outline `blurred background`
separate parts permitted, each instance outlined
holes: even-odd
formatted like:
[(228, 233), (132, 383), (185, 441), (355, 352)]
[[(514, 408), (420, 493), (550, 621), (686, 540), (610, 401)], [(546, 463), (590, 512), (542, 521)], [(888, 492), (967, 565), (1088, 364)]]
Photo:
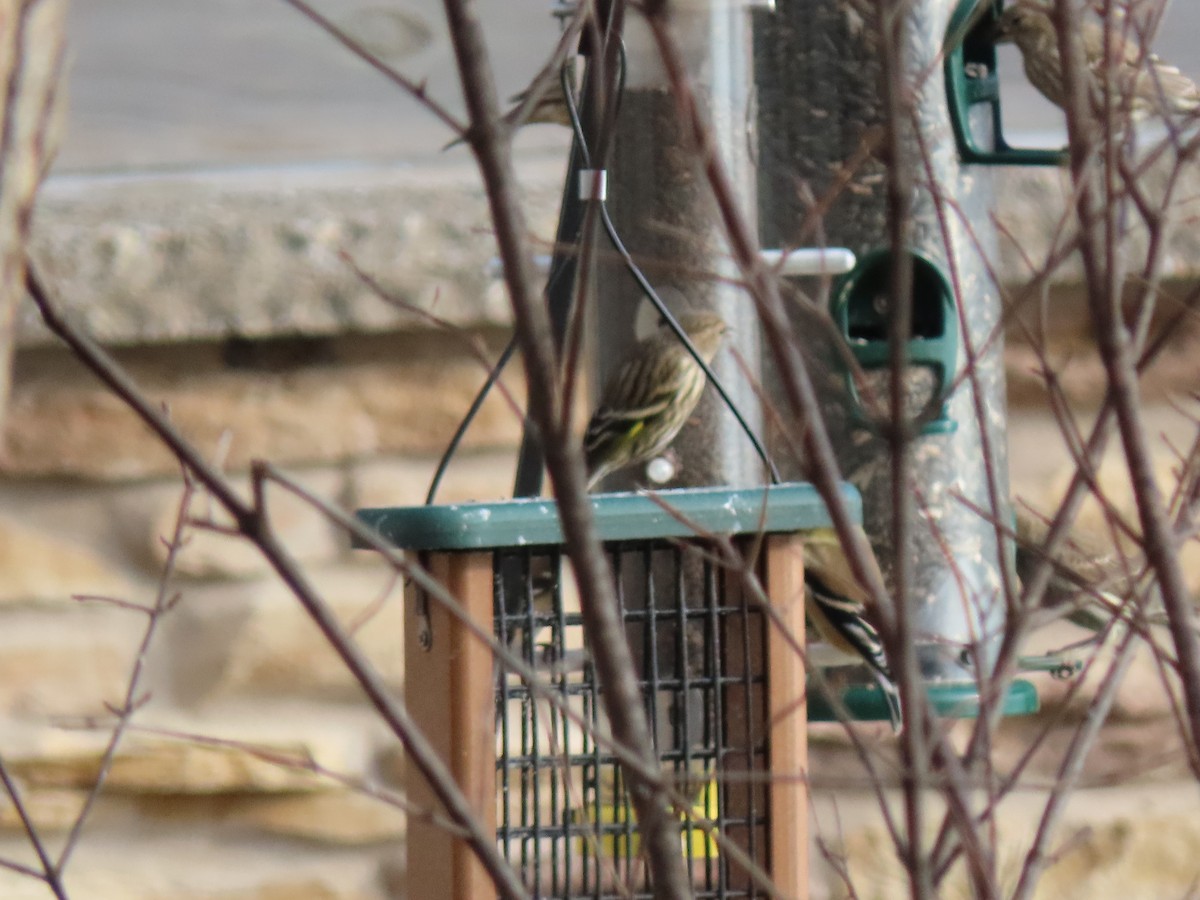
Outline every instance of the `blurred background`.
[[(438, 149), (450, 138), (441, 125), (362, 62), (352, 57), (280, 0), (247, 4), (236, 0), (92, 0), (72, 4), (69, 23), (72, 58), (70, 128), (60, 154), (57, 172), (95, 172), (306, 163), (416, 163), (439, 159)], [(316, 7), (406, 74), (428, 80), (431, 95), (457, 111), (463, 109), (453, 59), (445, 34), (440, 3), (424, 0), (390, 3), (326, 0)], [(491, 52), (503, 97), (522, 89), (547, 56), (558, 30), (544, 0), (492, 1), (478, 6), (491, 35)], [(1007, 129), (1023, 142), (1052, 145), (1064, 139), (1063, 117), (1024, 81), (1014, 46), (1000, 48)], [(1174, 1), (1164, 17), (1154, 50), (1194, 77), (1200, 69), (1200, 6)], [(553, 129), (533, 129), (521, 138), (529, 150), (566, 146), (565, 135)], [(451, 157), (465, 162), (470, 154), (460, 149)]]
[[(494, 251), (478, 178), (467, 148), (440, 151), (452, 135), (428, 113), (280, 0), (74, 0), (68, 17), (69, 111), (60, 151), (36, 218), (34, 252), (61, 297), (203, 450), (239, 477), (257, 456), (285, 465), (320, 494), (352, 507), (420, 503), (437, 457), (484, 375), (464, 336), (497, 353), (511, 326), (505, 295), (486, 267)], [(122, 696), (144, 620), (112, 605), (78, 603), (71, 595), (98, 594), (148, 604), (157, 589), (180, 487), (176, 463), (51, 339), (28, 308), (22, 310), (0, 504), (0, 750), (25, 784), (31, 814), (48, 835), (62, 837), (85, 799), (107, 734), (76, 726)], [(404, 816), (343, 784), (271, 765), (232, 746), (202, 747), (159, 732), (130, 736), (67, 880), (80, 897), (369, 900), (399, 896)], [(143, 726), (263, 745), (365, 780), (397, 785), (404, 761), (324, 642), (251, 548), (214, 532), (198, 532), (179, 558), (175, 586), (185, 599), (164, 621), (147, 659)], [(1189, 776), (1161, 674), (1147, 654), (1130, 675), (1067, 814), (1066, 842), (1037, 896), (1182, 896), (1193, 887), (1200, 840), (1195, 779)], [(1065, 265), (1043, 299), (1012, 325), (1007, 352), (1014, 494), (1049, 509), (1075, 469), (1045, 395), (1025, 325), (1035, 322), (1070, 400), (1086, 422), (1104, 384), (1073, 265)], [(282, 535), (394, 686), (402, 684), (402, 615), (397, 585), (302, 502), (272, 501)], [(819, 838), (876, 897), (906, 890), (901, 875), (886, 864), (877, 802), (840, 727), (815, 728), (811, 739)], [(318, 8), (457, 112), (463, 108), (438, 2), (324, 1)], [(1043, 259), (1065, 202), (1066, 178), (1056, 170), (997, 171), (997, 218), (1011, 231), (996, 266), (1008, 285), (1029, 275), (1022, 255)], [(1200, 376), (1194, 324), (1185, 323), (1143, 384), (1163, 479), (1196, 432), (1188, 403)], [(443, 491), (445, 501), (506, 496), (520, 427), (518, 413), (496, 395), (476, 423)], [(546, 58), (559, 30), (543, 0), (482, 1), (502, 96), (521, 89)], [(1058, 684), (1045, 682), (1039, 718), (1005, 723), (997, 742), (999, 771), (1018, 760), (1033, 734), (1051, 729), (1029, 778), (1051, 783), (1058, 754), (1087, 709), (1087, 690), (1067, 703)], [(518, 167), (536, 236), (550, 242), (568, 144), (566, 131), (542, 125), (518, 136)], [(1025, 83), (1013, 48), (1001, 50), (1007, 130), (1017, 144), (1061, 145), (1062, 118)], [(1200, 4), (1173, 2), (1155, 49), (1200, 79)], [(1165, 263), (1167, 296), (1192, 290), (1200, 273), (1200, 242), (1186, 226), (1174, 239)], [(0, 804), (0, 854), (33, 863), (14, 811)], [(843, 896), (836, 865), (814, 851), (814, 898)], [(1119, 455), (1100, 472), (1112, 499), (1131, 504)], [(3, 897), (43, 897), (44, 888), (0, 870)], [(384, 303), (346, 268), (344, 251), (400, 302)], [(1034, 802), (1001, 822), (1026, 839)], [(1036, 638), (1050, 648), (1082, 636), (1067, 625)], [(433, 310), (463, 331), (435, 330), (412, 309)], [(506, 377), (515, 398), (524, 398), (518, 365)], [(1083, 518), (1103, 534), (1096, 509)], [(880, 753), (894, 748), (880, 729)]]

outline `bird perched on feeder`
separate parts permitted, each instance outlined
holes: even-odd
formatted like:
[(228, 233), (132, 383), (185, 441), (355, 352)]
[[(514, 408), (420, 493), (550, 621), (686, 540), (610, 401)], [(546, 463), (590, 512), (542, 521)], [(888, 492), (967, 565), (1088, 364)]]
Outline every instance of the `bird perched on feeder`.
[[(1082, 20), (1079, 35), (1087, 68), (1088, 93), (1097, 114), (1103, 111), (1105, 84), (1112, 83), (1117, 109), (1123, 109), (1134, 118), (1142, 118), (1158, 109), (1168, 115), (1190, 114), (1200, 108), (1200, 88), (1188, 77), (1139, 45), (1123, 23), (1113, 23), (1107, 30), (1102, 23), (1089, 18)], [(1058, 35), (1050, 6), (1034, 0), (1020, 0), (1006, 8), (995, 23), (993, 37), (995, 43), (1014, 43), (1022, 54), (1024, 71), (1031, 84), (1053, 104), (1064, 108), (1065, 93)], [(1106, 81), (1105, 66), (1112, 66), (1111, 79)]]
[[(505, 114), (502, 119), (504, 129), (512, 132), (526, 125), (537, 124), (571, 125), (567, 104), (559, 84), (536, 78), (528, 87), (510, 98), (510, 108)], [(442, 149), (444, 151), (466, 142), (471, 135), (469, 131), (444, 145)], [(527, 102), (530, 95), (534, 96), (532, 102)]]
[[(577, 3), (567, 5), (573, 7), (565, 16), (565, 26), (550, 57), (533, 77), (525, 89), (510, 98), (512, 106), (503, 117), (503, 128), (510, 133), (527, 124), (545, 123), (569, 126), (571, 121), (561, 82), (564, 67), (569, 67), (572, 77), (576, 74), (577, 47), (581, 34), (593, 16), (592, 3)], [(472, 129), (444, 146), (445, 150), (473, 138)]]
[[(868, 593), (853, 573), (838, 535), (831, 529), (818, 529), (805, 534), (804, 553), (805, 597), (807, 619), (823, 640), (851, 662), (865, 663), (877, 682), (886, 701), (893, 730), (898, 734), (903, 728), (903, 715), (900, 697), (877, 631), (867, 619), (869, 599)], [(869, 555), (867, 564), (879, 571), (874, 555)]]
[[(597, 408), (590, 419), (583, 441), (590, 491), (611, 472), (653, 459), (669, 446), (697, 406), (706, 385), (706, 374), (667, 323), (663, 322), (654, 334), (635, 345), (626, 359), (605, 385)], [(678, 322), (706, 365), (712, 361), (728, 328), (724, 320), (714, 313), (694, 313), (680, 316)]]
[[(1064, 617), (1077, 626), (1095, 632), (1102, 632), (1116, 618), (1128, 619), (1132, 611), (1127, 599), (1135, 593), (1137, 586), (1117, 554), (1090, 535), (1077, 530), (1069, 534), (1051, 559), (1051, 571), (1040, 607), (1054, 614), (1054, 618)], [(1023, 584), (1027, 584), (1046, 555), (1044, 548), (1050, 531), (1047, 520), (1028, 510), (1017, 507), (1015, 569)], [(1165, 624), (1165, 615), (1160, 608), (1146, 614), (1149, 624)]]

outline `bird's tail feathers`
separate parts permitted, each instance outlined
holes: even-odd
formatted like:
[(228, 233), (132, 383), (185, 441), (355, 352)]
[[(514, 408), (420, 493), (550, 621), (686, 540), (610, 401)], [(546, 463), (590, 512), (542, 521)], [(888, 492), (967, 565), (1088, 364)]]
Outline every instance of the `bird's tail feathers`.
[(904, 724), (902, 703), (899, 691), (897, 686), (888, 673), (871, 666), (870, 670), (874, 676), (882, 692), (888, 708), (889, 716), (893, 733), (899, 735), (903, 730)]

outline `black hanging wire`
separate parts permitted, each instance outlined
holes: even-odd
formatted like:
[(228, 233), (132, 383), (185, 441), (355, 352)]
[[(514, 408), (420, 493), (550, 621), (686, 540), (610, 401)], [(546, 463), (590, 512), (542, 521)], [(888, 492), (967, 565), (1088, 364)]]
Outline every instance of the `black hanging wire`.
[[(569, 320), (578, 263), (578, 254), (585, 208), (577, 187), (579, 174), (586, 166), (584, 160), (588, 157), (582, 130), (575, 126), (572, 148), (563, 190), (554, 248), (545, 293), (556, 350), (561, 352)], [(515, 335), (507, 345), (483, 384), (439, 461), (426, 496), (426, 505), (433, 503), (448, 466), (484, 400), (515, 351), (517, 345)], [(532, 420), (525, 417), (514, 488), (514, 496), (537, 496), (541, 490), (544, 466), (540, 437)], [(572, 60), (567, 59), (560, 72), (560, 81), (568, 96), (573, 96)], [(595, 77), (596, 69), (590, 64), (584, 80)], [(585, 27), (580, 50), (587, 33)], [(619, 102), (620, 90), (615, 95)]]
[[(585, 136), (576, 119), (570, 159), (564, 186), (558, 225), (545, 294), (556, 352), (561, 356), (569, 327), (579, 264), (579, 252), (586, 213), (586, 204), (580, 196), (578, 174), (589, 167), (589, 157)], [(544, 455), (540, 436), (534, 422), (526, 416), (513, 489), (513, 497), (536, 496), (541, 493), (544, 477)], [(560, 70), (560, 84), (567, 97), (573, 96), (574, 89), (572, 68), (569, 60)], [(601, 68), (590, 62), (585, 83)], [(615, 94), (618, 103), (621, 92), (619, 86)]]
[[(562, 68), (560, 80), (574, 137), (560, 212), (559, 226), (546, 289), (546, 294), (556, 346), (561, 351), (568, 323), (577, 267), (584, 207), (579, 195), (579, 173), (592, 167), (575, 95), (569, 60)], [(764, 445), (720, 380), (702, 357), (626, 248), (612, 220), (605, 199), (597, 201), (607, 237), (633, 278), (711, 383), (747, 437), (769, 473), (772, 484), (779, 484), (783, 479)], [(508, 343), (477, 394), (439, 462), (426, 497), (426, 504), (432, 504), (448, 466), (484, 400), (517, 348), (515, 336)], [(535, 496), (540, 493), (544, 465), (539, 436), (532, 422), (526, 418), (514, 489), (514, 497)], [(620, 48), (616, 100), (618, 107), (624, 90), (625, 54), (623, 43)]]
[[(583, 220), (583, 205), (575, 188), (585, 155), (577, 133), (573, 143), (560, 209), (559, 223), (545, 292), (556, 348), (561, 349), (567, 325), (577, 266), (577, 252)], [(509, 341), (481, 387), (439, 461), (426, 496), (425, 505), (432, 504), (451, 461), (488, 394), (517, 349), (517, 343), (515, 335)], [(518, 462), (514, 496), (535, 496), (540, 493), (543, 467), (540, 439), (531, 420), (526, 416)], [(572, 63), (569, 59), (563, 66), (561, 77), (566, 81), (570, 80)]]
[[(698, 352), (685, 332), (639, 267), (621, 239), (609, 212), (606, 200), (602, 199), (598, 201), (601, 217), (608, 239), (641, 289), (712, 384), (750, 441), (770, 475), (773, 484), (779, 484), (782, 479), (773, 461), (759, 437), (744, 417), (737, 405), (709, 365)], [(585, 165), (590, 168), (586, 145), (576, 103), (564, 73), (562, 84), (569, 117), (584, 156)], [(620, 50), (620, 72), (618, 84), (619, 91), (624, 93), (625, 55), (623, 44)]]
[(491, 368), (485, 381), (475, 396), (470, 406), (450, 440), (441, 458), (433, 476), (425, 500), (425, 505), (433, 505), (438, 490), (451, 461), (470, 426), (497, 380), (515, 352), (517, 346), (515, 337), (510, 339), (497, 361)]

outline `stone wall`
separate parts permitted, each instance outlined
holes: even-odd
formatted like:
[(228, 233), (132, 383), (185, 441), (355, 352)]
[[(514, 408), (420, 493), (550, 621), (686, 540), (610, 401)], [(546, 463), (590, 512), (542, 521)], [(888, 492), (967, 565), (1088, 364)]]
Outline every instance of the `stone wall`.
[[(339, 173), (60, 182), (47, 191), (38, 221), (38, 251), (49, 280), (79, 319), (113, 347), (117, 357), (201, 450), (243, 483), (250, 460), (263, 457), (284, 465), (320, 495), (350, 507), (421, 502), (437, 455), (483, 374), (474, 347), (494, 356), (508, 327), (503, 294), (484, 272), (491, 245), (479, 192), (462, 171), (347, 170)], [(120, 744), (107, 783), (67, 871), (74, 897), (374, 900), (399, 895), (405, 815), (355, 785), (395, 789), (403, 761), (395, 743), (278, 578), (247, 545), (212, 531), (193, 531), (169, 587), (180, 601), (161, 620), (143, 660), (134, 728)], [(30, 815), (53, 848), (62, 844), (98, 770), (107, 732), (105, 707), (122, 704), (148, 619), (118, 603), (151, 605), (158, 588), (182, 487), (174, 462), (116, 400), (55, 344), (26, 310), (17, 357), (5, 472), (0, 480), (0, 754), (24, 789)], [(397, 691), (402, 684), (400, 589), (368, 554), (349, 549), (346, 538), (305, 505), (280, 493), (270, 500), (281, 535), (357, 640)], [(843, 786), (859, 774), (851, 752), (831, 729), (813, 734), (823, 835), (838, 835), (828, 804), (836, 800), (844, 820), (837, 843), (865, 884), (889, 897), (896, 873), (874, 860), (883, 837), (872, 799)], [(1015, 490), (1034, 501), (1049, 502), (1069, 476), (1069, 458), (1030, 371), (1035, 358), (1017, 341), (1009, 352)], [(1157, 820), (1171, 820), (1181, 848), (1200, 843), (1200, 827), (1167, 801), (1179, 794), (1136, 785), (1193, 785), (1176, 758), (1134, 775), (1138, 796), (1154, 814), (1137, 814), (1090, 792), (1076, 816), (1096, 824), (1091, 845), (1116, 860), (1143, 853)], [(498, 395), (480, 415), (442, 493), (445, 500), (502, 497), (510, 487), (519, 413)], [(1089, 777), (1125, 772), (1148, 748), (1168, 744), (1175, 728), (1148, 663), (1132, 679)], [(1155, 427), (1186, 447), (1195, 425), (1166, 401), (1196, 381), (1192, 331), (1184, 329), (1155, 378)], [(1095, 399), (1096, 365), (1078, 324), (1078, 298), (1065, 285), (1052, 305), (1068, 388), (1084, 406)], [(1046, 680), (1047, 712), (1034, 723), (1008, 723), (1001, 745), (1002, 761), (1012, 761), (1033, 727), (1053, 720), (1064, 737), (1083, 709)], [(551, 166), (524, 172), (539, 235), (550, 235), (559, 174)], [(0, 855), (34, 865), (15, 810), (0, 802)], [(338, 257), (345, 249), (402, 303), (390, 306), (375, 298)], [(0, 897), (46, 897), (43, 886), (0, 869)], [(840, 896), (830, 867), (813, 869), (818, 896)], [(406, 304), (432, 311), (465, 329), (461, 334), (436, 328)], [(506, 381), (514, 398), (524, 397), (518, 365)], [(1013, 832), (1027, 831), (1032, 811), (1013, 812)], [(1158, 443), (1165, 470), (1171, 459), (1167, 442)]]
[[(186, 178), (175, 181), (51, 183), (39, 214), (37, 251), (47, 278), (76, 318), (108, 343), (117, 359), (192, 441), (243, 485), (250, 459), (271, 458), (322, 496), (349, 506), (421, 503), (437, 458), (484, 375), (478, 353), (494, 359), (506, 339), (506, 304), (485, 271), (490, 245), (480, 196), (457, 179), (372, 170), (316, 177), (301, 171), (263, 180)], [(160, 621), (142, 664), (136, 729), (124, 739), (66, 880), (74, 896), (94, 898), (374, 898), (394, 895), (402, 863), (403, 813), (353, 784), (395, 789), (401, 772), (401, 754), (317, 630), (251, 546), (213, 531), (195, 530), (178, 558), (170, 588), (181, 599)], [(176, 464), (141, 424), (41, 328), (30, 305), (23, 312), (0, 507), (0, 747), (40, 831), (54, 847), (63, 843), (95, 777), (108, 733), (106, 707), (122, 704), (148, 618), (112, 601), (147, 606), (155, 599), (183, 487)], [(403, 688), (401, 592), (370, 554), (351, 550), (344, 535), (300, 501), (279, 492), (270, 502), (282, 539), (394, 689)], [(442, 493), (444, 500), (496, 497), (510, 478), (521, 415), (498, 391), (479, 414)], [(0, 802), (0, 855), (34, 863), (14, 808)], [(391, 306), (375, 297), (336, 255), (344, 249), (399, 302)], [(0, 896), (42, 897), (46, 888), (10, 872), (1, 872)], [(546, 216), (555, 209), (552, 175), (537, 182)], [(403, 303), (434, 313), (466, 330), (441, 330)], [(511, 398), (525, 396), (519, 365), (503, 380)], [(350, 783), (313, 773), (309, 761)], [(199, 500), (192, 513), (205, 517), (211, 505)]]

